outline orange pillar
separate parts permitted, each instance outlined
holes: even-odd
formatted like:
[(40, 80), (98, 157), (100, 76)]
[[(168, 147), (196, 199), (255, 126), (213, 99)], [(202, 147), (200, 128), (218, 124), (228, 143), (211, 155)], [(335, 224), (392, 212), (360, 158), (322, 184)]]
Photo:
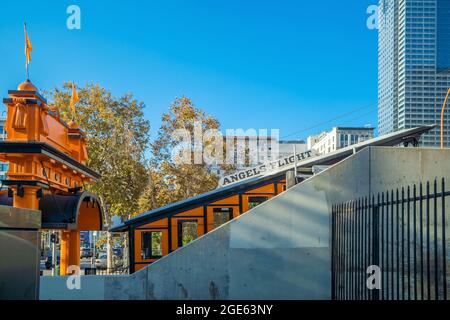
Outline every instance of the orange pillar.
[(37, 192), (40, 188), (39, 187), (27, 186), (23, 186), (23, 196), (19, 196), (18, 193), (18, 189), (17, 187), (13, 187), (14, 194), (13, 199), (13, 206), (15, 207), (22, 208), (26, 208), (30, 209), (39, 210), (39, 200), (37, 196)]
[(65, 230), (61, 231), (60, 248), (60, 275), (66, 275), (67, 273), (67, 267), (69, 266), (70, 238), (70, 231), (63, 231)]
[(68, 273), (67, 267), (72, 266), (80, 266), (80, 232), (77, 230), (72, 230), (68, 231), (64, 230), (61, 233), (61, 244), (60, 248), (61, 252), (60, 257), (60, 275), (67, 275)]

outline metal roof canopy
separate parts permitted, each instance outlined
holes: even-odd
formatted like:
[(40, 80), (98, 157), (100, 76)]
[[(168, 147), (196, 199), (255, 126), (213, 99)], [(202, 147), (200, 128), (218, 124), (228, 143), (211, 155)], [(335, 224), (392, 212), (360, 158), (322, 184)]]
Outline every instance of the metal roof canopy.
[[(100, 226), (100, 230), (103, 230), (103, 213), (99, 198), (94, 194), (87, 192), (80, 192), (82, 193), (70, 194), (52, 194), (44, 195), (39, 202), (39, 209), (42, 214), (42, 229), (59, 229), (76, 230), (78, 225), (78, 217), (80, 212), (80, 208), (83, 202), (89, 202), (96, 203), (95, 207), (98, 211)], [(7, 192), (0, 193), (0, 205), (4, 205), (12, 207), (13, 202), (13, 198), (8, 196)]]
[[(136, 227), (145, 224), (203, 205), (223, 199), (249, 189), (255, 188), (271, 182), (276, 181), (288, 171), (294, 169), (294, 164), (284, 167), (280, 171), (256, 177), (222, 187), (185, 200), (176, 202), (172, 204), (146, 212), (123, 223), (110, 229), (111, 232), (121, 232), (126, 231), (132, 227)], [(374, 146), (395, 146), (401, 144), (410, 144), (417, 145), (421, 135), (435, 128), (437, 125), (428, 125), (409, 129), (407, 129), (368, 140), (336, 151), (328, 154), (314, 157), (308, 159), (297, 163), (297, 168), (310, 168), (316, 165), (331, 165), (336, 163), (367, 147)]]
[(2, 141), (0, 144), (0, 154), (8, 155), (9, 154), (13, 155), (16, 154), (37, 154), (46, 156), (59, 162), (65, 165), (74, 170), (78, 171), (92, 179), (96, 179), (100, 178), (100, 175), (88, 167), (80, 163), (74, 159), (70, 156), (60, 151), (54, 147), (44, 142), (26, 142), (6, 141)]

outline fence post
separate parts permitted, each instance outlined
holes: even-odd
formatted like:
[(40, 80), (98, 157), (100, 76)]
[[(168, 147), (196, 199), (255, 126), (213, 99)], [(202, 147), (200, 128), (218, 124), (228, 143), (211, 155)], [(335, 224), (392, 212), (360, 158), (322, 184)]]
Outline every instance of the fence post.
[[(378, 194), (378, 201), (376, 205), (374, 200), (373, 202), (373, 206), (372, 231), (372, 257), (373, 265), (378, 266), (379, 266), (379, 211), (379, 206), (380, 200)], [(372, 295), (373, 300), (379, 300), (380, 294), (379, 296), (379, 291), (378, 289), (374, 289)]]
[(336, 300), (335, 293), (335, 271), (336, 273), (335, 266), (336, 246), (336, 240), (335, 242), (336, 232), (336, 226), (335, 209), (335, 205), (333, 205), (331, 215), (332, 213), (332, 223), (331, 230), (332, 234), (331, 239), (331, 251), (332, 249), (331, 256), (331, 282), (332, 280), (331, 287), (331, 296), (332, 300)]
[(443, 250), (442, 254), (443, 254), (442, 266), (443, 270), (442, 269), (443, 277), (443, 299), (447, 301), (447, 271), (446, 264), (447, 266), (446, 243), (446, 231), (445, 233), (446, 226), (446, 222), (445, 201), (446, 194), (445, 187), (445, 179), (443, 176), (441, 183), (441, 187), (442, 201), (441, 200), (442, 209), (441, 207), (442, 213), (442, 246)]

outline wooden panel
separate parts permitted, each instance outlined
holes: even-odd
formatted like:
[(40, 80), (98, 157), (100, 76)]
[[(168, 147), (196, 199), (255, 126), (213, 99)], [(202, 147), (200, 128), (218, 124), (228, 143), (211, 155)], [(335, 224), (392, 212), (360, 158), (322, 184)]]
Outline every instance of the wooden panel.
[(199, 206), (199, 207), (183, 212), (177, 214), (173, 217), (181, 217), (198, 216), (203, 216), (203, 206)]
[(245, 193), (274, 193), (274, 187), (273, 183), (270, 183), (270, 184), (254, 189), (246, 191)]
[(136, 272), (148, 266), (148, 264), (136, 264), (134, 265), (135, 271)]
[(167, 218), (163, 218), (163, 219), (155, 221), (145, 225), (141, 226), (139, 226), (139, 229), (144, 228), (160, 228), (162, 227), (167, 228), (168, 226), (168, 220)]
[(227, 204), (225, 205), (234, 204), (238, 205), (239, 203), (239, 197), (238, 195), (234, 195), (234, 196), (229, 197), (222, 200), (210, 203), (210, 205), (220, 205)]
[(285, 191), (286, 185), (285, 183), (278, 183), (278, 193), (281, 193)]

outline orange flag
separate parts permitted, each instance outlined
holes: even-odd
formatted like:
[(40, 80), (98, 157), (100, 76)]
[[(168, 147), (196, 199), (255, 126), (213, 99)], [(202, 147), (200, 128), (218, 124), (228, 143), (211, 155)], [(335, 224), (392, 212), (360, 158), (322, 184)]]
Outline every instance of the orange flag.
[(33, 48), (32, 47), (31, 41), (30, 41), (26, 27), (26, 24), (24, 24), (25, 38), (25, 49), (26, 63), (26, 67), (28, 70), (28, 66), (31, 60), (31, 52)]
[(79, 99), (76, 88), (75, 84), (72, 84), (72, 96), (70, 102), (70, 107), (73, 113), (75, 114), (76, 110), (76, 104), (79, 100)]

